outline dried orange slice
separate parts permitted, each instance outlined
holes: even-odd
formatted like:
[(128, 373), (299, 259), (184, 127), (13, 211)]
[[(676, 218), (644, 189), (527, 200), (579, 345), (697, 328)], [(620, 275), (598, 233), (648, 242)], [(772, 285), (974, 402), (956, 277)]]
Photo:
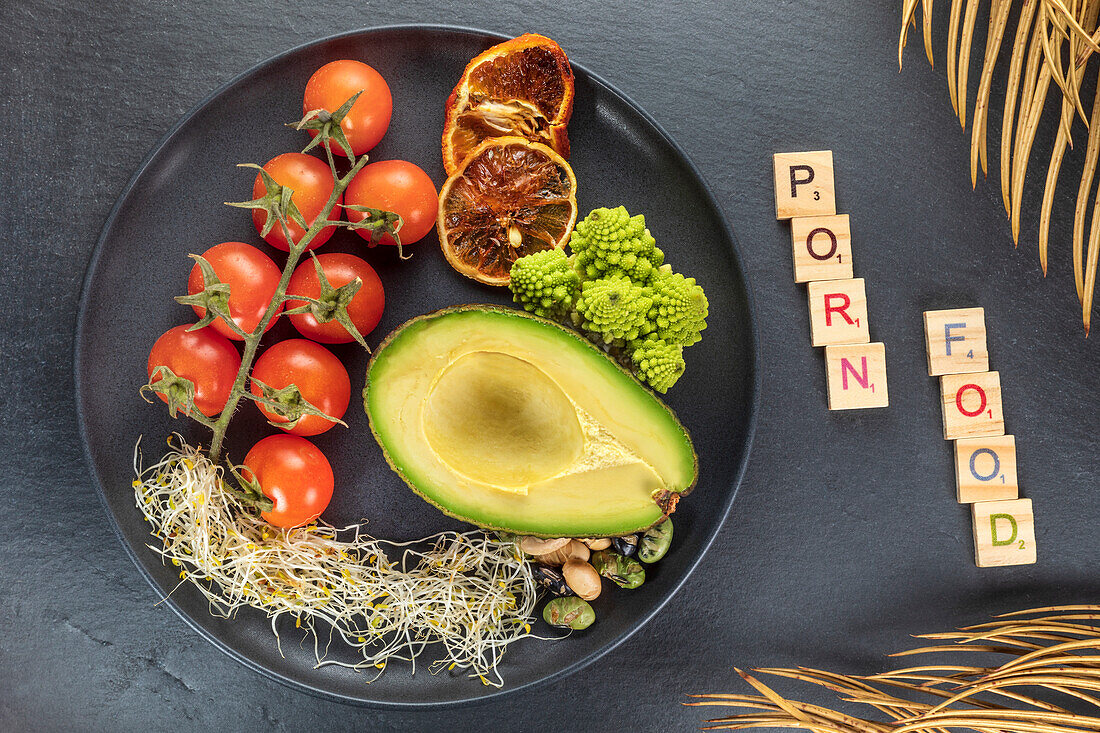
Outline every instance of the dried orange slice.
[(512, 263), (520, 257), (536, 252), (565, 245), (573, 228), (577, 213), (575, 176), (568, 163), (557, 153), (545, 145), (513, 136), (488, 138), (476, 148), (441, 188), (437, 224), (440, 243), (448, 262), (461, 274), (491, 285), (508, 285)]
[(447, 102), (442, 147), (444, 165), (448, 175), (453, 174), (469, 154), (486, 138), (504, 136), (519, 136), (547, 145), (566, 158), (570, 155), (566, 127), (573, 109), (574, 77), (567, 56), (555, 41), (537, 34), (525, 34), (490, 48), (470, 61)]

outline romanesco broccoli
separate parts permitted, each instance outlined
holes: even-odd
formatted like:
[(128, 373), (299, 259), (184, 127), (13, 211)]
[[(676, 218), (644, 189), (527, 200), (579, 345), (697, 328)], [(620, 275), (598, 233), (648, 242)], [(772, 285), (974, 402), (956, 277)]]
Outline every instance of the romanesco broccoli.
[(635, 284), (625, 277), (617, 276), (583, 282), (575, 307), (582, 328), (601, 337), (606, 344), (620, 344), (640, 338), (648, 331), (647, 315), (653, 304), (646, 288)]
[(595, 280), (610, 276), (622, 275), (638, 284), (646, 284), (656, 269), (664, 262), (663, 252), (655, 246), (655, 241), (646, 227), (643, 214), (631, 217), (623, 205), (613, 209), (603, 208), (595, 209), (583, 220), (577, 223), (570, 239), (570, 246), (574, 254), (574, 266), (582, 279)]
[(579, 288), (579, 279), (563, 249), (549, 249), (518, 258), (511, 267), (509, 287), (515, 302), (528, 311), (544, 317), (558, 319), (565, 317), (572, 310)]
[(686, 278), (665, 266), (656, 272), (649, 288), (652, 295), (652, 306), (648, 314), (648, 320), (656, 338), (680, 346), (689, 346), (701, 340), (701, 331), (705, 329), (709, 305), (702, 287), (696, 284), (695, 278)]
[(647, 340), (640, 343), (633, 353), (631, 358), (637, 370), (639, 377), (660, 393), (664, 393), (675, 384), (685, 370), (682, 346), (661, 340)]

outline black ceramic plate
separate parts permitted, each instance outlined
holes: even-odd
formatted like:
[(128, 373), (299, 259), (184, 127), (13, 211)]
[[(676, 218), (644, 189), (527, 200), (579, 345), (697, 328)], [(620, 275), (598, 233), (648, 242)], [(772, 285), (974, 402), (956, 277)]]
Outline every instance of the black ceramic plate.
[[(167, 434), (178, 429), (193, 440), (203, 440), (202, 430), (184, 420), (171, 421), (160, 404), (146, 404), (138, 396), (149, 348), (163, 330), (194, 319), (189, 308), (173, 303), (172, 296), (184, 292), (191, 254), (228, 239), (260, 243), (247, 213), (221, 205), (223, 201), (249, 199), (253, 174), (234, 167), (236, 162), (262, 162), (303, 145), (302, 136), (281, 124), (299, 116), (302, 90), (312, 71), (330, 60), (358, 58), (376, 67), (391, 85), (396, 108), (388, 134), (371, 155), (374, 160), (401, 158), (419, 163), (439, 185), (444, 179), (439, 151), (444, 102), (469, 59), (500, 39), (484, 32), (438, 27), (391, 27), (351, 33), (302, 46), (268, 60), (227, 84), (188, 114), (172, 129), (134, 176), (107, 221), (88, 270), (78, 322), (76, 368), (78, 407), (87, 453), (108, 510), (128, 551), (161, 597), (177, 584), (178, 568), (165, 567), (145, 545), (151, 539), (133, 500), (131, 459), (135, 440), (142, 434), (146, 458), (159, 458)], [(688, 350), (688, 371), (666, 400), (693, 434), (700, 460), (701, 479), (693, 494), (678, 506), (674, 547), (637, 591), (610, 590), (596, 602), (597, 624), (558, 642), (525, 640), (510, 649), (501, 668), (507, 692), (575, 670), (612, 648), (654, 615), (684, 581), (715, 536), (730, 507), (745, 464), (752, 433), (758, 374), (749, 296), (730, 229), (694, 166), (651, 118), (603, 81), (577, 66), (575, 108), (569, 130), (581, 215), (597, 206), (625, 204), (631, 212), (646, 212), (648, 225), (675, 269), (697, 277), (709, 295), (711, 316), (703, 341)], [(462, 676), (431, 676), (423, 663), (412, 676), (409, 667), (395, 664), (374, 684), (340, 666), (314, 669), (312, 652), (290, 641), (296, 630), (287, 628), (280, 655), (264, 615), (244, 611), (232, 620), (213, 618), (199, 593), (183, 585), (167, 603), (206, 638), (237, 660), (288, 684), (344, 700), (392, 706), (436, 705), (483, 698), (502, 692)], [(389, 470), (353, 398), (346, 430), (335, 429), (315, 439), (334, 465), (338, 489), (324, 518), (339, 525), (367, 518), (373, 535), (401, 541), (463, 526), (419, 499)], [(470, 302), (510, 302), (507, 291), (484, 287), (455, 273), (445, 262), (433, 234), (410, 248), (412, 259), (401, 263), (391, 247), (366, 251), (354, 233), (338, 231), (325, 250), (364, 253), (386, 284), (387, 307), (383, 321), (367, 339), (373, 344), (406, 319), (446, 306)], [(255, 440), (271, 431), (247, 404), (233, 423), (227, 443), (230, 457), (240, 460)], [(336, 349), (360, 385), (367, 358), (357, 347)], [(269, 332), (268, 341), (295, 334), (284, 322)]]

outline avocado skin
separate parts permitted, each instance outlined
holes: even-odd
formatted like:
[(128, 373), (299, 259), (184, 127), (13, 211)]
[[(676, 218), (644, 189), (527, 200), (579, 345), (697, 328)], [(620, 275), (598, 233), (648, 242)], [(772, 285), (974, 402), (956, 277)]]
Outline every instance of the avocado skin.
[[(387, 335), (374, 351), (367, 367), (364, 387), (362, 391), (363, 403), (372, 434), (382, 451), (387, 463), (406, 485), (425, 501), (446, 515), (487, 530), (511, 532), (510, 528), (473, 520), (467, 516), (456, 513), (426, 494), (394, 463), (377, 428), (369, 407), (368, 397), (371, 387), (371, 374), (378, 358), (385, 353), (386, 348), (409, 327), (421, 322), (454, 313), (467, 312), (491, 312), (515, 318), (541, 322), (557, 329), (587, 348), (601, 353), (619, 371), (652, 397), (668, 414), (692, 447), (693, 471), (692, 483), (678, 492), (663, 490), (654, 495), (654, 501), (662, 511), (662, 515), (651, 524), (634, 528), (623, 535), (642, 532), (662, 522), (675, 511), (678, 501), (692, 491), (697, 483), (699, 470), (698, 455), (688, 432), (674, 412), (651, 390), (602, 350), (579, 333), (556, 322), (533, 314), (494, 304), (464, 304), (444, 308), (414, 317), (397, 327)], [(524, 532), (532, 536), (551, 538), (563, 535)]]

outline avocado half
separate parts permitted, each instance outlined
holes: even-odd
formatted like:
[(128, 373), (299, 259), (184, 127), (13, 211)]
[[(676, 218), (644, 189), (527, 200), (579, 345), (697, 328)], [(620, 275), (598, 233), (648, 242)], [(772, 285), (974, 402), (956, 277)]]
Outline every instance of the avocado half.
[(611, 358), (580, 335), (553, 322), (515, 310), (489, 305), (467, 305), (445, 309), (416, 318), (392, 332), (375, 352), (368, 369), (363, 399), (371, 428), (391, 467), (415, 492), (447, 514), (483, 527), (546, 537), (607, 537), (640, 531), (662, 520), (697, 481), (698, 461), (689, 435), (670, 409)]

